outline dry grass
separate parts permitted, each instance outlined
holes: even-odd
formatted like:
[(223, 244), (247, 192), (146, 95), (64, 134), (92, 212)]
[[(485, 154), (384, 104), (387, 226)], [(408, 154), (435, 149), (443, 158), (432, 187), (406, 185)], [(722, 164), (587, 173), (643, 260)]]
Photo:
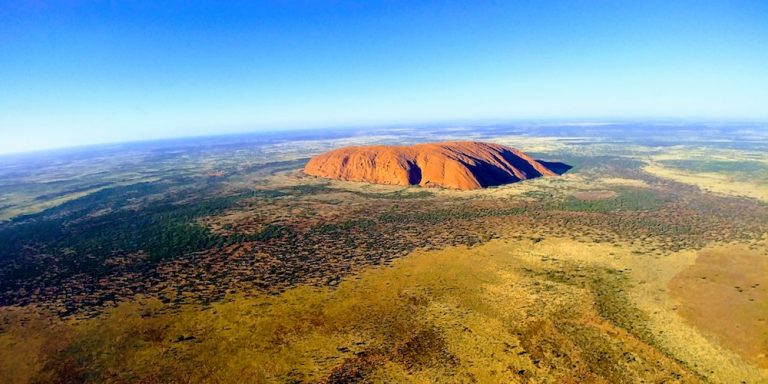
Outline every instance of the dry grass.
[(697, 172), (684, 171), (661, 166), (655, 162), (644, 167), (645, 171), (659, 177), (665, 178), (687, 184), (695, 185), (704, 190), (717, 193), (728, 195), (752, 197), (768, 203), (768, 185), (762, 183), (754, 182), (735, 181), (724, 174), (717, 173)]
[(583, 191), (577, 192), (572, 195), (575, 199), (586, 201), (592, 201), (603, 200), (613, 198), (617, 196), (617, 192), (610, 190), (597, 190), (593, 191)]
[[(768, 167), (768, 156), (761, 152), (745, 150), (687, 147), (671, 147), (644, 159), (647, 163), (643, 170), (656, 176), (673, 180), (683, 183), (697, 186), (704, 190), (720, 194), (751, 197), (764, 201), (768, 201), (768, 176), (757, 168), (743, 169), (744, 165), (757, 164), (764, 164)], [(681, 161), (694, 166), (695, 169), (677, 168), (664, 163)]]
[[(47, 375), (70, 378), (69, 382), (350, 382), (484, 382), (590, 383), (649, 382), (699, 382), (699, 378), (653, 345), (644, 333), (645, 315), (626, 304), (626, 277), (610, 267), (609, 247), (595, 248), (568, 240), (556, 239), (540, 241), (493, 241), (474, 249), (458, 248), (418, 252), (395, 262), (392, 267), (372, 269), (344, 282), (335, 290), (298, 287), (277, 296), (237, 297), (204, 308), (190, 305), (175, 311), (152, 299), (125, 303), (100, 318), (58, 327), (66, 348), (32, 348), (46, 343), (29, 343), (30, 348), (17, 358), (39, 363), (23, 365), (2, 358), (0, 366), (7, 382), (29, 382), (30, 376), (45, 382)], [(31, 323), (16, 322), (0, 336), (6, 357), (19, 337), (47, 340), (53, 337)]]
[(751, 249), (741, 245), (735, 244), (706, 249), (700, 252), (694, 264), (680, 272), (669, 284), (672, 293), (680, 302), (679, 311), (683, 316), (717, 342), (739, 353), (746, 359), (764, 368), (768, 368), (768, 300), (768, 253), (764, 249)]
[(648, 185), (647, 183), (641, 180), (635, 179), (626, 178), (610, 177), (604, 177), (599, 180), (604, 184), (610, 186), (615, 186), (638, 187), (647, 187)]

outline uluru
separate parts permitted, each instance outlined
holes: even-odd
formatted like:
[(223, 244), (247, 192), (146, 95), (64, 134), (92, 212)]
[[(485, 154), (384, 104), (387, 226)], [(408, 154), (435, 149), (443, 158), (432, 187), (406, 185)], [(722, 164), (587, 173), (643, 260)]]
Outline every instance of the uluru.
[(506, 184), (543, 176), (556, 176), (571, 167), (560, 163), (549, 163), (537, 160), (516, 149), (499, 144), (468, 141), (426, 143), (407, 146), (389, 146), (381, 145), (344, 147), (315, 156), (305, 165), (304, 172), (309, 175), (340, 180), (392, 185), (419, 185), (425, 187), (438, 187), (461, 190), (469, 190)]

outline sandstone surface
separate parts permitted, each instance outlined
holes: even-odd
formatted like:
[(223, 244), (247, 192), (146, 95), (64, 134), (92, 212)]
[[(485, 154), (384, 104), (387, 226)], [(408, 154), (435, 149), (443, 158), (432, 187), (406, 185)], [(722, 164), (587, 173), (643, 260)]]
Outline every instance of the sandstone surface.
[(303, 169), (306, 174), (333, 179), (393, 185), (418, 185), (426, 187), (439, 187), (462, 190), (468, 190), (500, 185), (543, 176), (558, 175), (556, 171), (518, 150), (497, 143), (469, 142), (451, 142), (429, 143), (406, 146), (354, 146), (341, 148), (324, 153), (311, 159)]

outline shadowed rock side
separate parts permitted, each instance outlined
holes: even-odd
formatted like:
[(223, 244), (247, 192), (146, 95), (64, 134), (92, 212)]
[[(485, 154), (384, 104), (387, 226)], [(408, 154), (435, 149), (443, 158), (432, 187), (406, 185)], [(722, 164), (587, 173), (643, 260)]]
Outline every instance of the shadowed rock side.
[(314, 157), (305, 165), (304, 172), (310, 175), (334, 179), (394, 185), (420, 185), (426, 187), (439, 187), (463, 190), (468, 190), (500, 185), (543, 176), (552, 176), (560, 174), (565, 171), (560, 169), (553, 170), (520, 151), (503, 145), (478, 142), (444, 142), (420, 144), (409, 146), (356, 146), (337, 149)]

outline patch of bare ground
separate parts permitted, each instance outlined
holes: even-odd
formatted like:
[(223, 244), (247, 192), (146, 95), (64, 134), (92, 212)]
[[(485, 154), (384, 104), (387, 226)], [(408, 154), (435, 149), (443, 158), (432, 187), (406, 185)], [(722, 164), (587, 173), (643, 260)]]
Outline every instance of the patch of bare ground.
[[(565, 262), (594, 267), (600, 266), (619, 273), (604, 275), (597, 287), (601, 298), (599, 310), (612, 321), (695, 372), (707, 382), (716, 383), (760, 383), (768, 381), (768, 370), (759, 367), (721, 345), (681, 315), (679, 300), (671, 293), (670, 282), (680, 273), (694, 264), (698, 252), (694, 250), (651, 252), (646, 249), (654, 247), (654, 241), (649, 239), (644, 247), (622, 243), (594, 243), (586, 239), (578, 242), (566, 242), (556, 238), (547, 238), (537, 243), (529, 252), (528, 260), (538, 260), (555, 265)], [(626, 279), (626, 284), (616, 287), (615, 278)], [(562, 271), (552, 276), (564, 275)], [(762, 242), (752, 246), (760, 247)], [(619, 295), (611, 294), (618, 291)]]
[(681, 271), (669, 282), (669, 288), (679, 303), (678, 311), (687, 320), (700, 329), (705, 335), (720, 344), (738, 353), (747, 360), (763, 368), (768, 368), (768, 254), (764, 247), (751, 249), (744, 245), (735, 244), (718, 246), (700, 251), (694, 264)]

